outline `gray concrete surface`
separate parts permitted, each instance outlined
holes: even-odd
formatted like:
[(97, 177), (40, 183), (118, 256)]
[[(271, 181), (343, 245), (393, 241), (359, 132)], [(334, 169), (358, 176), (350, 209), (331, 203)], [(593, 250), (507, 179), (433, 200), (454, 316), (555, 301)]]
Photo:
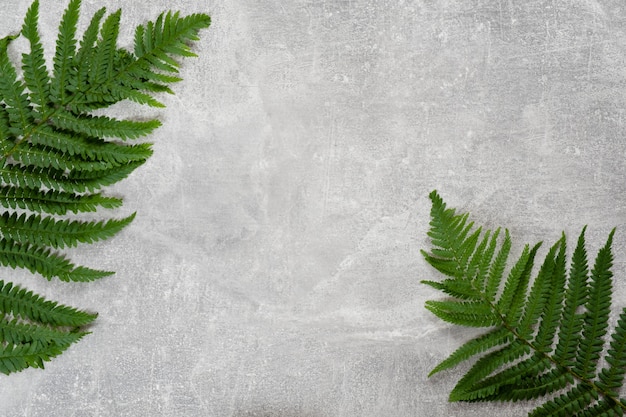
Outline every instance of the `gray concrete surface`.
[[(67, 285), (4, 269), (1, 275), (57, 300), (101, 313), (89, 336), (43, 370), (30, 370), (0, 379), (0, 416), (229, 416), (233, 417), (480, 416), (522, 416), (533, 404), (449, 404), (445, 398), (465, 367), (427, 379), (427, 371), (474, 333), (440, 323), (423, 308), (424, 301), (438, 295), (418, 281), (437, 277), (418, 255), (427, 245), (428, 193), (436, 188), (451, 205), (472, 212), (479, 223), (509, 226), (518, 250), (524, 242), (555, 241), (563, 229), (574, 237), (586, 223), (590, 249), (593, 253), (616, 225), (616, 309), (624, 306), (626, 245), (625, 125), (626, 109), (626, 6), (618, 0), (523, 1), (485, 0), (461, 1), (358, 0), (166, 1), (83, 0), (85, 17), (100, 7), (124, 8), (122, 44), (131, 45), (131, 28), (167, 8), (211, 13), (213, 24), (196, 47), (200, 58), (184, 62), (184, 79), (161, 112), (124, 105), (118, 110), (136, 117), (156, 114), (165, 125), (152, 136), (156, 152), (150, 162), (110, 192), (127, 200), (120, 214), (138, 211), (136, 221), (114, 240), (75, 250), (74, 259), (118, 271), (115, 276), (89, 285)], [(3, 33), (18, 30), (30, 1), (4, 0), (0, 12)], [(49, 49), (65, 2), (42, 0), (42, 34)]]

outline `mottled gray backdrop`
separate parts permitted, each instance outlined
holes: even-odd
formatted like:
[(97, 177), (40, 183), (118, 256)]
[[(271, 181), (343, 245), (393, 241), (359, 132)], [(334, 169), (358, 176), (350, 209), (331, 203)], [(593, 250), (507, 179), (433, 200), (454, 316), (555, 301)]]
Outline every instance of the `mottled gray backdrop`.
[[(135, 117), (158, 116), (164, 124), (151, 138), (156, 153), (148, 163), (109, 192), (127, 201), (118, 215), (138, 211), (136, 221), (113, 240), (73, 250), (74, 260), (117, 271), (117, 275), (89, 285), (48, 282), (25, 273), (2, 270), (2, 276), (54, 299), (101, 313), (89, 336), (42, 370), (30, 370), (0, 379), (0, 416), (217, 416), (303, 417), (524, 416), (533, 404), (449, 404), (446, 396), (467, 366), (427, 379), (428, 371), (474, 333), (441, 323), (424, 309), (424, 301), (439, 295), (418, 281), (438, 278), (418, 254), (428, 243), (429, 192), (436, 188), (451, 205), (471, 212), (480, 224), (509, 226), (517, 251), (526, 242), (555, 241), (563, 230), (573, 238), (586, 223), (590, 250), (595, 252), (613, 226), (618, 226), (615, 244), (617, 284), (615, 310), (626, 305), (625, 264), (626, 259), (625, 128), (626, 106), (626, 6), (622, 0), (462, 0), (282, 0), (166, 1), (84, 0), (82, 27), (97, 8), (124, 8), (121, 45), (131, 46), (133, 28), (168, 8), (211, 13), (213, 24), (195, 47), (200, 58), (185, 61), (176, 96), (163, 97), (168, 107), (161, 111), (124, 104), (115, 111)], [(0, 15), (2, 35), (18, 31), (30, 0), (3, 0)], [(41, 32), (49, 49), (66, 1), (42, 0)]]

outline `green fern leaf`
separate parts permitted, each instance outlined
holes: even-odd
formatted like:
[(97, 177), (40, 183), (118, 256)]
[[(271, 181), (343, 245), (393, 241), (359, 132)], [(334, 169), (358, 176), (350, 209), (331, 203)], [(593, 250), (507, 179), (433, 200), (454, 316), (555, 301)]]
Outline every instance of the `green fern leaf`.
[(25, 84), (18, 80), (17, 73), (9, 59), (7, 51), (8, 45), (15, 37), (6, 37), (0, 41), (0, 91), (4, 104), (3, 108), (6, 112), (8, 116), (6, 131), (4, 133), (5, 138), (10, 135), (18, 137), (24, 134), (34, 121), (34, 115), (32, 109), (29, 104), (29, 98), (27, 93)]
[(623, 384), (624, 376), (626, 372), (626, 309), (623, 309), (613, 334), (610, 344), (610, 348), (607, 353), (606, 360), (611, 367), (601, 369), (599, 376), (600, 381), (596, 383), (601, 389), (605, 390), (615, 397), (619, 396), (617, 391)]
[[(114, 143), (98, 138), (90, 137), (79, 134), (70, 134), (65, 131), (57, 131), (49, 127), (38, 129), (37, 133), (32, 135), (30, 139), (31, 143), (31, 147), (37, 149), (44, 145), (47, 149), (58, 151), (67, 157), (77, 155), (88, 161), (121, 164), (127, 163), (133, 161), (143, 161), (148, 159), (152, 155), (151, 146), (147, 143), (143, 143), (131, 145), (122, 145)], [(18, 152), (20, 150), (15, 150), (14, 154)]]
[(56, 302), (46, 300), (42, 297), (34, 294), (11, 283), (6, 283), (0, 279), (0, 313), (5, 316), (11, 316), (47, 325), (58, 327), (65, 327), (78, 328), (86, 325), (92, 322), (97, 316), (97, 314), (87, 313), (68, 306), (61, 305)]
[(50, 190), (44, 191), (27, 188), (14, 187), (4, 185), (0, 187), (0, 206), (9, 209), (22, 209), (37, 212), (42, 212), (51, 214), (64, 215), (70, 212), (74, 213), (87, 212), (94, 212), (101, 208), (113, 209), (121, 207), (123, 201), (118, 198), (104, 196), (98, 193), (85, 195)]
[(88, 333), (78, 329), (87, 325), (95, 319), (97, 315), (59, 304), (45, 299), (10, 283), (0, 282), (0, 341), (0, 372), (7, 374), (19, 371), (29, 367), (43, 368), (45, 362), (61, 353)]
[(8, 239), (2, 238), (0, 241), (0, 264), (13, 268), (25, 268), (34, 273), (39, 274), (49, 280), (56, 278), (62, 281), (86, 282), (96, 280), (113, 274), (113, 272), (97, 270), (81, 266), (76, 266), (63, 255), (53, 251), (47, 247), (34, 244), (25, 244)]
[(570, 277), (565, 295), (563, 317), (558, 337), (558, 343), (555, 349), (555, 357), (558, 362), (566, 364), (568, 366), (573, 366), (576, 353), (579, 341), (579, 335), (582, 329), (584, 315), (577, 312), (578, 308), (584, 305), (587, 294), (588, 269), (584, 235), (586, 228), (583, 229), (578, 239), (577, 246), (572, 256), (572, 264), (570, 272)]
[[(67, 82), (68, 86), (68, 90), (73, 94), (66, 96), (66, 100), (60, 102), (60, 106), (67, 106), (76, 99), (76, 94), (86, 95), (91, 94), (88, 82), (89, 73), (91, 68), (91, 63), (100, 28), (100, 23), (106, 12), (106, 8), (101, 8), (95, 13), (83, 35), (78, 52), (76, 54), (71, 67), (67, 67), (65, 72), (61, 73), (59, 77), (70, 77)], [(60, 30), (60, 36), (64, 32)], [(111, 103), (105, 103), (104, 106)]]
[(76, 53), (76, 47), (77, 43), (76, 38), (77, 27), (81, 0), (71, 0), (63, 15), (62, 19), (59, 26), (59, 33), (56, 44), (56, 49), (53, 61), (53, 75), (50, 87), (51, 95), (51, 99), (56, 103), (65, 103), (68, 92), (71, 88), (68, 84), (68, 79), (73, 68), (72, 64)]
[(528, 415), (535, 416), (602, 416), (623, 415), (626, 410), (626, 401), (618, 396), (626, 373), (626, 308), (610, 336), (610, 344), (605, 356), (607, 367), (598, 369), (604, 351), (611, 305), (613, 257), (611, 247), (615, 230), (611, 231), (604, 247), (598, 252), (593, 269), (589, 272), (583, 229), (573, 254), (568, 274), (565, 234), (550, 248), (534, 279), (532, 272), (539, 245), (526, 245), (518, 259), (505, 274), (511, 243), (508, 231), (502, 241), (497, 241), (498, 233), (474, 227), (467, 214), (458, 214), (447, 206), (434, 190), (430, 196), (433, 203), (429, 235), (434, 245), (430, 252), (423, 251), (426, 261), (447, 277), (442, 282), (428, 280), (424, 283), (453, 297), (442, 301), (426, 301), (426, 308), (442, 319), (460, 325), (475, 327), (487, 327), (487, 332), (467, 342), (432, 370), (429, 376), (451, 368), (464, 361), (477, 358), (471, 368), (458, 382), (450, 394), (450, 401), (516, 401), (554, 395)]
[(102, 26), (100, 34), (100, 40), (96, 44), (91, 56), (92, 57), (88, 74), (89, 83), (93, 85), (97, 85), (102, 83), (111, 78), (113, 74), (115, 53), (117, 40), (119, 33), (119, 27), (121, 15), (121, 9), (106, 18)]
[(456, 351), (445, 360), (435, 367), (428, 375), (431, 376), (438, 372), (451, 368), (479, 353), (486, 351), (496, 346), (502, 345), (510, 341), (513, 335), (511, 333), (506, 327), (498, 327), (493, 330), (472, 340), (456, 350)]
[(604, 344), (603, 338), (607, 330), (611, 303), (612, 285), (611, 277), (612, 255), (610, 249), (614, 232), (612, 231), (604, 248), (601, 249), (596, 259), (596, 263), (590, 277), (589, 290), (586, 305), (586, 313), (583, 323), (582, 336), (579, 344), (578, 353), (575, 359), (574, 371), (586, 379), (592, 379), (595, 375), (596, 365), (600, 357)]
[[(44, 362), (48, 361), (64, 352), (73, 343), (77, 342), (88, 333), (86, 332), (75, 332), (73, 333), (68, 333), (62, 342), (54, 340), (49, 342), (37, 340), (32, 342), (17, 344), (9, 343), (5, 345), (0, 345), (0, 373), (8, 374), (21, 371), (29, 367), (38, 368), (44, 368)], [(0, 321), (0, 327), (3, 327), (5, 321)]]
[[(509, 255), (511, 247), (511, 239), (508, 230), (505, 230), (505, 238), (494, 260), (489, 267), (489, 272), (486, 281), (484, 291), (489, 302), (493, 303), (495, 299), (499, 284), (503, 276), (507, 259)], [(497, 244), (497, 240), (499, 233), (495, 233), (492, 239), (494, 247), (494, 252)]]
[(111, 219), (105, 221), (89, 222), (63, 219), (59, 220), (49, 217), (44, 217), (37, 215), (28, 216), (24, 213), (18, 216), (17, 213), (5, 213), (0, 216), (0, 230), (6, 239), (25, 244), (32, 243), (42, 246), (48, 246), (56, 249), (75, 246), (79, 243), (92, 243), (99, 240), (109, 239), (134, 220), (135, 214), (119, 220)]
[(22, 67), (24, 74), (25, 83), (30, 93), (30, 99), (31, 103), (37, 106), (42, 118), (46, 117), (47, 109), (50, 102), (49, 93), (50, 78), (46, 68), (43, 49), (37, 29), (37, 25), (39, 10), (39, 1), (34, 1), (27, 13), (22, 31), (23, 36), (30, 42), (30, 53), (23, 54), (22, 59)]
[(51, 119), (58, 128), (91, 137), (104, 138), (118, 138), (122, 140), (135, 139), (149, 134), (162, 125), (158, 120), (141, 121), (119, 120), (103, 116), (81, 115), (77, 116), (69, 112), (58, 110)]
[[(150, 143), (127, 143), (150, 134), (162, 124), (157, 119), (138, 120), (115, 118), (100, 113), (123, 99), (158, 107), (163, 106), (155, 95), (161, 93), (173, 93), (169, 86), (181, 80), (179, 72), (181, 58), (196, 56), (190, 45), (198, 39), (199, 31), (209, 26), (210, 18), (202, 13), (183, 16), (176, 12), (162, 12), (155, 21), (140, 25), (136, 28), (134, 51), (128, 51), (117, 46), (122, 14), (120, 9), (109, 15), (103, 7), (94, 14), (82, 36), (78, 34), (81, 0), (70, 0), (59, 25), (51, 72), (46, 66), (46, 57), (38, 26), (40, 0), (34, 0), (27, 12), (19, 35), (0, 38), (0, 265), (12, 268), (24, 268), (47, 279), (87, 282), (108, 276), (113, 273), (74, 264), (62, 251), (66, 248), (111, 238), (133, 221), (135, 214), (119, 219), (99, 217), (91, 221), (67, 217), (68, 213), (80, 213), (119, 208), (122, 199), (106, 196), (103, 189), (124, 179), (153, 155)], [(51, 302), (11, 284), (0, 280), (0, 372), (7, 374), (31, 367), (43, 367), (44, 362), (60, 354), (88, 333), (80, 329), (95, 319), (95, 315)], [(20, 35), (25, 39), (26, 50), (18, 64), (11, 62), (9, 50)]]

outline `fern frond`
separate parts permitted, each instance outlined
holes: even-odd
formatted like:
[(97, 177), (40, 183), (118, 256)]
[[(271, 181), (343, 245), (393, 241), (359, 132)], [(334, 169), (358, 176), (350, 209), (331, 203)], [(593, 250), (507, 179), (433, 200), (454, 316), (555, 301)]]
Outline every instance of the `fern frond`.
[(33, 112), (29, 102), (29, 98), (27, 93), (25, 84), (18, 80), (16, 71), (9, 59), (7, 49), (9, 43), (15, 37), (5, 37), (0, 42), (0, 95), (4, 104), (4, 109), (8, 116), (8, 126), (5, 135), (11, 135), (15, 137), (21, 136), (32, 124), (34, 120)]
[(53, 168), (44, 168), (33, 166), (24, 167), (13, 165), (7, 165), (0, 169), (0, 181), (6, 184), (12, 184), (15, 186), (36, 189), (49, 189), (77, 193), (90, 192), (95, 192), (106, 186), (114, 184), (125, 178), (145, 162), (142, 160), (130, 162), (119, 166), (101, 169), (96, 171), (73, 171), (67, 174), (65, 171)]
[(0, 338), (8, 344), (18, 345), (28, 343), (44, 343), (49, 344), (53, 343), (57, 345), (69, 345), (76, 340), (76, 333), (72, 333), (47, 326), (34, 325), (22, 323), (18, 319), (8, 320), (4, 317), (0, 322)]
[(186, 42), (197, 40), (199, 30), (208, 27), (211, 19), (205, 14), (193, 14), (181, 18), (179, 13), (169, 12), (159, 15), (156, 22), (149, 22), (143, 26), (138, 26), (135, 33), (135, 53), (132, 57), (128, 54), (121, 55), (120, 60), (125, 63), (125, 68), (116, 74), (115, 78), (110, 78), (103, 82), (96, 88), (111, 94), (111, 98), (116, 101), (128, 99), (152, 106), (161, 107), (162, 103), (144, 92), (171, 92), (164, 83), (168, 81), (175, 82), (180, 79), (175, 76), (164, 77), (151, 75), (161, 72), (166, 73), (177, 74), (180, 65), (176, 57), (194, 56)]
[(96, 161), (87, 161), (78, 157), (69, 156), (57, 150), (35, 146), (21, 147), (12, 153), (12, 159), (21, 166), (30, 166), (44, 169), (48, 168), (52, 168), (59, 171), (70, 171), (75, 169), (86, 170), (92, 170), (108, 168), (112, 166), (106, 162)]
[(467, 300), (482, 300), (481, 292), (475, 288), (471, 282), (455, 279), (448, 279), (441, 282), (423, 280), (422, 283), (445, 292), (445, 293), (457, 298)]
[(50, 86), (51, 98), (55, 103), (65, 103), (67, 98), (68, 90), (72, 89), (68, 82), (74, 69), (73, 64), (76, 52), (76, 47), (77, 43), (76, 36), (81, 0), (71, 0), (64, 13), (61, 21), (59, 25), (59, 32), (56, 44), (56, 49), (53, 61), (53, 75)]
[(22, 31), (23, 36), (30, 42), (30, 53), (23, 54), (22, 59), (22, 67), (26, 86), (30, 92), (30, 99), (31, 103), (37, 106), (42, 118), (46, 117), (50, 100), (49, 86), (50, 78), (45, 64), (43, 47), (37, 29), (38, 27), (39, 1), (35, 0), (32, 4), (27, 13)]
[(77, 328), (82, 327), (92, 322), (97, 316), (97, 314), (88, 313), (68, 306), (60, 305), (59, 303), (47, 300), (40, 296), (10, 283), (6, 283), (0, 279), (0, 313), (5, 316), (9, 315), (38, 323), (59, 327), (68, 327)]
[(0, 217), (0, 230), (4, 238), (23, 244), (32, 243), (37, 245), (58, 248), (77, 246), (78, 243), (92, 243), (99, 240), (104, 240), (113, 236), (134, 220), (135, 214), (119, 220), (111, 219), (105, 221), (89, 222), (63, 219), (59, 220), (49, 217), (44, 217), (37, 215), (27, 216), (24, 212), (19, 216), (15, 213), (3, 213)]
[[(498, 290), (499, 284), (503, 276), (505, 267), (511, 248), (511, 239), (508, 230), (505, 230), (505, 238), (497, 254), (495, 259), (490, 266), (484, 290), (488, 300), (492, 303), (494, 302)], [(498, 232), (492, 238), (494, 247), (497, 245)]]
[(19, 371), (29, 367), (43, 368), (45, 362), (57, 356), (88, 333), (77, 329), (90, 323), (96, 318), (97, 314), (88, 313), (43, 298), (12, 284), (0, 280), (0, 347), (0, 372), (7, 374)]
[(40, 275), (49, 280), (53, 278), (57, 278), (62, 281), (86, 282), (96, 280), (113, 274), (113, 272), (97, 270), (75, 265), (69, 261), (66, 257), (47, 248), (34, 244), (23, 244), (4, 238), (0, 240), (0, 264), (13, 268), (25, 268), (32, 272)]
[(563, 236), (557, 245), (559, 246), (559, 251), (555, 255), (551, 272), (545, 294), (546, 300), (545, 306), (541, 312), (541, 322), (532, 342), (533, 348), (540, 352), (548, 353), (552, 351), (555, 334), (562, 316), (563, 303), (566, 279), (566, 247), (565, 236)]
[(563, 317), (558, 336), (558, 341), (555, 351), (555, 358), (559, 363), (563, 363), (569, 366), (573, 366), (585, 314), (578, 313), (578, 308), (584, 305), (587, 295), (588, 268), (584, 234), (585, 234), (586, 226), (580, 234), (576, 248), (572, 256), (572, 264), (570, 272), (570, 277), (565, 295)]
[(125, 145), (111, 142), (98, 138), (85, 136), (78, 134), (70, 134), (65, 131), (57, 131), (50, 128), (40, 128), (30, 139), (32, 145), (42, 146), (59, 151), (63, 154), (67, 154), (71, 156), (78, 155), (88, 160), (99, 161), (110, 163), (121, 164), (133, 161), (138, 161), (145, 160), (152, 155), (151, 145), (147, 143), (143, 143), (131, 145)]
[[(100, 208), (111, 209), (121, 207), (122, 199), (105, 196), (102, 189), (124, 179), (152, 155), (150, 143), (127, 143), (150, 134), (162, 124), (158, 119), (136, 120), (110, 117), (93, 111), (103, 110), (123, 99), (154, 106), (163, 106), (154, 95), (173, 92), (168, 85), (182, 80), (179, 71), (181, 58), (195, 56), (190, 44), (197, 40), (199, 31), (209, 26), (210, 18), (203, 14), (183, 16), (175, 12), (164, 12), (153, 22), (138, 26), (135, 32), (134, 53), (117, 46), (121, 23), (121, 9), (109, 14), (102, 8), (92, 16), (82, 36), (77, 33), (81, 0), (70, 0), (59, 24), (51, 72), (46, 66), (46, 57), (39, 31), (40, 0), (34, 0), (27, 12), (19, 34), (0, 38), (0, 265), (12, 268), (24, 268), (47, 279), (57, 278), (62, 281), (91, 281), (113, 274), (73, 263), (59, 250), (112, 237), (132, 221), (134, 214), (121, 219), (78, 220), (68, 217), (68, 213), (95, 212)], [(43, 367), (44, 362), (57, 355), (86, 334), (80, 328), (93, 320), (96, 316), (50, 302), (10, 284), (0, 280), (0, 373), (11, 373), (29, 367)], [(21, 62), (12, 63), (9, 50), (20, 35), (26, 40)]]
[(443, 301), (426, 301), (426, 308), (444, 320), (466, 326), (484, 326), (488, 328), (486, 333), (467, 342), (432, 370), (429, 376), (475, 357), (476, 361), (451, 392), (450, 401), (465, 401), (524, 400), (552, 394), (556, 396), (531, 412), (532, 416), (597, 416), (623, 415), (626, 410), (626, 401), (618, 397), (626, 372), (626, 308), (612, 333), (610, 345), (605, 357), (608, 367), (598, 370), (608, 328), (612, 288), (612, 242), (615, 230), (611, 231), (604, 247), (598, 252), (593, 269), (589, 273), (583, 228), (573, 254), (569, 274), (567, 270), (566, 238), (564, 234), (549, 250), (537, 274), (532, 278), (532, 272), (539, 245), (526, 246), (508, 273), (504, 273), (511, 246), (508, 231), (502, 243), (494, 241), (496, 234), (474, 227), (467, 214), (457, 214), (434, 191), (430, 196), (433, 203), (429, 235), (435, 247), (429, 252), (421, 251), (429, 263), (446, 276), (444, 281), (422, 281), (454, 298)]
[(487, 327), (496, 325), (499, 322), (497, 314), (491, 309), (489, 304), (485, 302), (467, 301), (468, 302), (446, 301), (427, 301), (426, 308), (443, 320), (451, 323), (474, 327)]
[(530, 281), (531, 271), (537, 251), (539, 250), (540, 243), (531, 248), (526, 244), (520, 257), (516, 263), (511, 269), (504, 284), (504, 288), (501, 295), (497, 301), (496, 306), (497, 310), (504, 312), (512, 323), (517, 322), (522, 315), (524, 298)]
[(0, 206), (10, 209), (22, 209), (37, 212), (42, 212), (52, 214), (63, 215), (69, 212), (75, 213), (86, 212), (95, 212), (99, 207), (110, 209), (119, 208), (122, 204), (122, 200), (118, 198), (104, 196), (98, 193), (92, 194), (77, 194), (50, 190), (44, 191), (28, 188), (7, 186), (0, 186)]
[[(497, 400), (516, 401), (534, 399), (565, 388), (568, 384), (572, 384), (574, 380), (571, 374), (562, 369), (557, 367), (545, 373), (537, 375), (526, 375), (514, 384), (509, 385), (504, 389), (499, 389)], [(491, 398), (486, 398), (486, 400), (491, 400)]]
[(532, 355), (522, 360), (499, 372), (484, 378), (479, 381), (475, 381), (464, 389), (462, 399), (472, 401), (502, 400), (508, 398), (511, 393), (522, 394), (516, 389), (516, 385), (527, 381), (529, 375), (540, 375), (545, 369), (549, 367), (550, 361), (548, 358), (537, 355)]
[[(567, 392), (558, 396), (554, 399), (547, 402), (529, 413), (529, 417), (542, 417), (573, 416), (580, 411), (585, 409), (589, 404), (598, 399), (597, 394), (589, 384), (580, 384), (575, 386)], [(600, 416), (603, 414), (594, 414)]]
[(56, 180), (63, 185), (58, 188), (80, 192), (87, 191), (92, 192), (97, 191), (104, 187), (114, 184), (124, 179), (143, 164), (146, 160), (136, 160), (115, 167), (98, 170), (84, 171), (72, 171), (64, 177), (65, 173), (59, 172), (55, 170), (46, 171), (51, 174), (52, 179)]
[(501, 229), (496, 229), (492, 237), (490, 229), (486, 231), (482, 241), (475, 253), (472, 256), (472, 262), (470, 265), (471, 270), (476, 272), (470, 272), (470, 275), (475, 274), (474, 281), (481, 291), (483, 291), (486, 285), (486, 281), (495, 251), (498, 237)]
[(586, 379), (594, 378), (597, 363), (604, 345), (603, 337), (607, 330), (611, 303), (612, 285), (612, 274), (610, 270), (612, 266), (612, 256), (610, 248), (614, 232), (614, 229), (610, 234), (605, 247), (599, 251), (594, 268), (591, 273), (589, 287), (589, 292), (586, 305), (586, 313), (583, 323), (582, 336), (580, 340), (578, 352), (575, 360), (574, 371)]
[(114, 119), (104, 116), (80, 115), (75, 115), (69, 112), (58, 110), (50, 119), (58, 128), (91, 137), (102, 138), (118, 138), (122, 140), (135, 139), (149, 134), (162, 125), (158, 120), (139, 121), (123, 120)]
[(490, 375), (497, 369), (506, 364), (513, 363), (518, 359), (532, 351), (528, 345), (519, 340), (513, 340), (507, 345), (495, 351), (489, 353), (481, 357), (463, 377), (459, 381), (452, 391), (449, 397), (450, 401), (468, 401), (482, 399), (485, 395), (492, 394), (500, 387), (497, 385), (491, 385), (486, 393), (474, 390), (474, 386)]
[[(555, 263), (554, 259), (557, 251), (562, 246), (562, 241), (559, 241), (550, 249), (532, 286), (524, 305), (524, 311), (520, 320), (516, 324), (516, 329), (519, 334), (526, 339), (530, 338), (533, 333), (535, 326), (546, 307), (552, 283), (552, 276), (554, 273)], [(517, 297), (523, 297), (525, 293), (521, 293)]]
[(121, 15), (121, 10), (117, 10), (106, 18), (102, 26), (100, 33), (100, 39), (95, 46), (91, 56), (92, 57), (88, 74), (88, 80), (91, 85), (97, 85), (102, 83), (111, 78), (114, 72), (114, 62), (115, 52), (117, 48), (117, 40), (119, 33), (119, 27)]
[[(17, 344), (12, 344), (0, 345), (0, 373), (8, 374), (21, 371), (29, 367), (38, 368), (44, 368), (44, 362), (48, 361), (64, 352), (72, 344), (78, 341), (88, 333), (86, 332), (72, 332), (67, 333), (63, 341), (54, 340), (49, 342), (37, 340), (32, 342)], [(0, 319), (0, 327), (4, 327), (5, 321)]]
[(78, 51), (75, 56), (72, 63), (73, 70), (67, 74), (72, 76), (68, 80), (68, 88), (73, 95), (68, 96), (66, 100), (60, 102), (61, 106), (66, 106), (70, 104), (70, 100), (75, 100), (75, 94), (81, 93), (86, 95), (89, 91), (89, 83), (88, 85), (89, 72), (91, 69), (91, 62), (100, 28), (100, 23), (106, 12), (106, 8), (101, 8), (93, 15), (87, 28), (83, 34)]
[(509, 342), (513, 336), (509, 330), (504, 327), (497, 327), (491, 331), (468, 342), (459, 348), (445, 360), (435, 367), (428, 375), (431, 376), (438, 372), (451, 368), (468, 359), (473, 356), (488, 350), (496, 346)]
[(606, 360), (610, 366), (601, 370), (599, 377), (600, 380), (596, 383), (601, 389), (605, 390), (615, 397), (619, 397), (618, 389), (622, 387), (624, 380), (624, 376), (626, 372), (626, 309), (623, 309), (613, 334), (610, 344), (610, 348), (607, 353)]

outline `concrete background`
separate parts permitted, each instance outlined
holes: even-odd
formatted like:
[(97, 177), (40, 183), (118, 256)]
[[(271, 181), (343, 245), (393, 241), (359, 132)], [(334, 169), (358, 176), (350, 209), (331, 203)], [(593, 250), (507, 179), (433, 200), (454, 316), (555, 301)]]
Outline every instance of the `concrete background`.
[[(428, 247), (429, 191), (437, 188), (449, 204), (472, 213), (480, 224), (509, 227), (518, 251), (525, 242), (555, 241), (563, 230), (570, 234), (570, 246), (583, 225), (588, 224), (589, 250), (593, 254), (616, 225), (616, 312), (625, 305), (626, 217), (624, 119), (626, 115), (626, 8), (621, 0), (514, 1), (290, 0), (165, 1), (83, 0), (83, 23), (98, 7), (124, 8), (121, 45), (131, 46), (132, 28), (166, 9), (209, 12), (214, 21), (195, 48), (200, 58), (185, 61), (176, 96), (163, 98), (168, 108), (156, 111), (125, 104), (119, 110), (134, 117), (157, 115), (165, 125), (152, 136), (156, 154), (147, 164), (109, 193), (125, 197), (125, 206), (116, 215), (138, 211), (136, 221), (115, 239), (73, 251), (75, 261), (118, 271), (115, 276), (86, 286), (49, 282), (20, 271), (3, 270), (2, 276), (54, 299), (100, 313), (92, 334), (46, 367), (0, 378), (0, 416), (220, 416), (300, 417), (525, 415), (533, 404), (449, 404), (445, 399), (465, 367), (427, 379), (428, 371), (474, 333), (441, 323), (423, 308), (424, 301), (439, 295), (418, 281), (439, 278), (420, 257), (419, 250)], [(42, 35), (50, 52), (65, 1), (42, 0)], [(0, 12), (3, 35), (18, 30), (30, 1), (4, 0)]]

